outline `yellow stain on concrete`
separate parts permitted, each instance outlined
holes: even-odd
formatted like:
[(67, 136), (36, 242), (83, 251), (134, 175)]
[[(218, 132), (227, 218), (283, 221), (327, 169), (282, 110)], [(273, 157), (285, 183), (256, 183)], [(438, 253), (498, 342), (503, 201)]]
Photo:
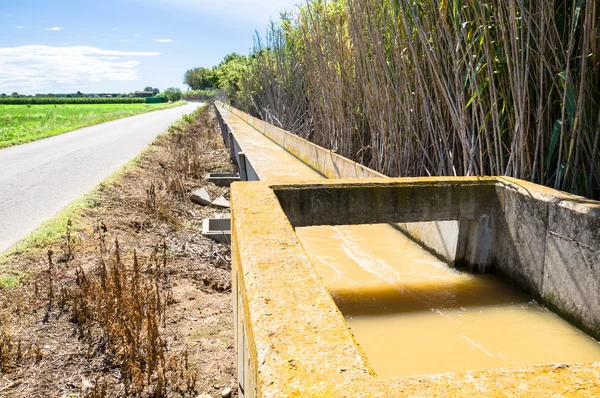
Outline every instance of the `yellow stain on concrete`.
[[(600, 212), (600, 203), (513, 178), (501, 177), (450, 177), (432, 178), (315, 180), (315, 175), (269, 175), (270, 186), (264, 183), (235, 183), (232, 188), (232, 252), (233, 273), (241, 331), (245, 338), (245, 376), (246, 396), (275, 397), (366, 397), (423, 396), (600, 396), (600, 364), (551, 365), (415, 376), (385, 380), (377, 379), (357, 345), (341, 314), (309, 261), (272, 189), (288, 189), (329, 186), (342, 188), (365, 187), (462, 187), (487, 185), (500, 187), (583, 214)], [(290, 146), (289, 133), (268, 125), (234, 108), (228, 107), (228, 121), (239, 128), (250, 128), (280, 147), (305, 168), (301, 160), (328, 178), (382, 176), (335, 154), (298, 137)], [(263, 162), (258, 171), (269, 167), (268, 162)]]
[(340, 312), (308, 259), (272, 189), (290, 189), (311, 186), (333, 186), (344, 188), (359, 186), (409, 186), (417, 184), (465, 185), (474, 184), (510, 184), (512, 188), (526, 190), (533, 195), (547, 196), (548, 200), (558, 201), (563, 199), (582, 200), (577, 197), (516, 180), (487, 177), (450, 178), (429, 178), (314, 181), (289, 185), (260, 183), (235, 183), (232, 187), (233, 280), (237, 280), (238, 302), (243, 307), (242, 316), (249, 354), (247, 374), (252, 376), (246, 384), (246, 396), (271, 397), (334, 397), (459, 396), (522, 397), (543, 396), (600, 396), (600, 364), (547, 365), (415, 376), (385, 380), (377, 379), (357, 345)]

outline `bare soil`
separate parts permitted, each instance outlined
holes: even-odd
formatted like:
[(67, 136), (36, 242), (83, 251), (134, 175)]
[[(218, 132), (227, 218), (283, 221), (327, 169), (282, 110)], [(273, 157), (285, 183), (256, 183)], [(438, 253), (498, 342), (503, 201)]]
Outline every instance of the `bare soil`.
[[(210, 106), (201, 111), (155, 141), (134, 166), (114, 183), (103, 185), (92, 195), (82, 217), (76, 220), (77, 228), (63, 239), (11, 256), (7, 266), (28, 275), (17, 290), (0, 291), (0, 396), (12, 397), (191, 396), (206, 394), (220, 397), (223, 388), (234, 386), (234, 358), (231, 298), (230, 247), (201, 236), (201, 219), (228, 211), (195, 205), (189, 199), (189, 193), (204, 186), (214, 199), (220, 194), (229, 197), (228, 188), (219, 188), (202, 180), (205, 173), (232, 170)], [(101, 321), (115, 315), (111, 305), (107, 310), (93, 304), (107, 301), (102, 287), (107, 267), (111, 276), (137, 286), (123, 286), (132, 292), (128, 303), (118, 304), (140, 314), (139, 330), (133, 338), (126, 331), (120, 341), (119, 328), (128, 330), (127, 319), (108, 326)], [(153, 294), (155, 286), (158, 305), (137, 308), (136, 294)], [(156, 367), (145, 364), (133, 364), (134, 357), (124, 353), (136, 351), (143, 357), (159, 357)], [(156, 315), (158, 335), (151, 338), (151, 311)], [(138, 348), (148, 341), (159, 342), (149, 348)], [(139, 346), (129, 350), (129, 341), (137, 341)]]

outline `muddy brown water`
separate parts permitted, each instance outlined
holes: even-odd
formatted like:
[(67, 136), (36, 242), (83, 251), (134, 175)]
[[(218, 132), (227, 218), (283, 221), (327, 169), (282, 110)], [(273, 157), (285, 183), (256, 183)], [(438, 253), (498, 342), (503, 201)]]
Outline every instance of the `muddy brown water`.
[(387, 224), (345, 226), (316, 226), (297, 228), (296, 232), (311, 261), (344, 317), (371, 366), (380, 378), (386, 379), (396, 376), (520, 366), (534, 364), (591, 362), (600, 361), (600, 344), (596, 341), (552, 312), (491, 275), (475, 275), (458, 271), (437, 259), (407, 237)]

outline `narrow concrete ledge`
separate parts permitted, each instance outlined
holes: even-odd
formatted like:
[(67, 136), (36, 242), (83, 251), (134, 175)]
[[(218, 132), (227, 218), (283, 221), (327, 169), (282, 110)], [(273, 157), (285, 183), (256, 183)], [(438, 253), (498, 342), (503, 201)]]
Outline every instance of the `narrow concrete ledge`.
[(265, 122), (233, 107), (219, 102), (218, 107), (226, 109), (233, 114), (251, 126), (259, 132), (327, 178), (369, 178), (386, 177), (384, 175), (317, 145), (292, 133)]
[(240, 177), (238, 173), (211, 173), (206, 176), (205, 180), (214, 184), (221, 187), (230, 187), (231, 183), (240, 181)]
[(228, 244), (231, 243), (231, 219), (227, 218), (215, 218), (211, 219), (204, 219), (202, 225), (202, 234), (207, 237), (219, 242)]

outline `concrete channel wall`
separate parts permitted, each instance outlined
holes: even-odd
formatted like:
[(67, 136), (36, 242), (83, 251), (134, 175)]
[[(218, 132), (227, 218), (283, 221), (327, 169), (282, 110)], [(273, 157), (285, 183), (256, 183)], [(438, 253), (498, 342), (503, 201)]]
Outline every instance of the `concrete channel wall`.
[[(515, 179), (458, 177), (448, 178), (354, 179), (326, 180), (293, 184), (269, 183), (237, 183), (232, 186), (233, 263), (237, 309), (244, 317), (237, 322), (245, 347), (243, 388), (247, 396), (354, 396), (524, 396), (565, 396), (576, 384), (582, 396), (593, 396), (600, 392), (600, 365), (545, 365), (430, 375), (384, 380), (375, 377), (340, 313), (298, 240), (294, 230), (296, 226), (428, 221), (471, 220), (487, 215), (493, 243), (489, 254), (497, 272), (594, 336), (600, 337), (600, 305), (598, 298), (600, 275), (600, 203), (588, 200)], [(266, 234), (263, 225), (270, 226)]]
[(327, 178), (335, 179), (344, 178), (373, 178), (384, 177), (386, 176), (339, 155), (336, 153), (312, 143), (296, 135), (263, 121), (233, 107), (220, 103), (219, 106), (225, 108), (289, 152)]
[[(451, 374), (386, 381), (376, 379), (332, 300), (295, 236), (294, 227), (333, 224), (394, 223), (441, 257), (465, 263), (476, 271), (496, 273), (596, 338), (600, 338), (600, 203), (516, 179), (499, 177), (386, 178), (376, 174), (375, 178), (318, 180), (307, 182), (236, 183), (232, 185), (232, 248), (234, 308), (240, 396), (347, 396), (351, 390), (353, 396), (397, 396), (399, 391), (418, 396), (439, 394), (480, 395), (517, 394), (520, 383), (526, 382), (532, 395), (558, 395), (571, 385), (574, 378), (589, 380), (600, 387), (600, 367), (571, 365), (555, 375), (552, 366), (470, 372), (468, 377), (477, 383), (466, 382), (465, 374)], [(248, 180), (260, 180), (260, 173), (244, 155), (227, 123), (219, 117), (224, 137), (232, 149), (232, 158), (242, 163)], [(295, 142), (290, 133), (278, 130), (230, 108), (231, 112), (270, 134), (280, 142)], [(331, 172), (318, 159), (327, 159), (327, 150), (300, 139), (299, 143), (311, 148), (297, 153), (319, 153), (308, 164), (323, 174)], [(363, 167), (342, 158), (335, 161), (335, 175), (366, 173)]]
[[(333, 179), (346, 178), (388, 178), (386, 176), (306, 140), (294, 134), (265, 122), (231, 106), (217, 102), (217, 112), (224, 141), (231, 150), (231, 159), (238, 164), (242, 181), (258, 181), (262, 179), (254, 169), (251, 162), (243, 152), (230, 127), (225, 123), (218, 110), (219, 108), (226, 109), (327, 178)], [(487, 266), (485, 254), (490, 243), (489, 239), (477, 238), (485, 227), (480, 220), (470, 220), (462, 222), (452, 221), (441, 221), (406, 223), (399, 223), (394, 226), (419, 243), (429, 251), (449, 264), (458, 264), (483, 269)]]

